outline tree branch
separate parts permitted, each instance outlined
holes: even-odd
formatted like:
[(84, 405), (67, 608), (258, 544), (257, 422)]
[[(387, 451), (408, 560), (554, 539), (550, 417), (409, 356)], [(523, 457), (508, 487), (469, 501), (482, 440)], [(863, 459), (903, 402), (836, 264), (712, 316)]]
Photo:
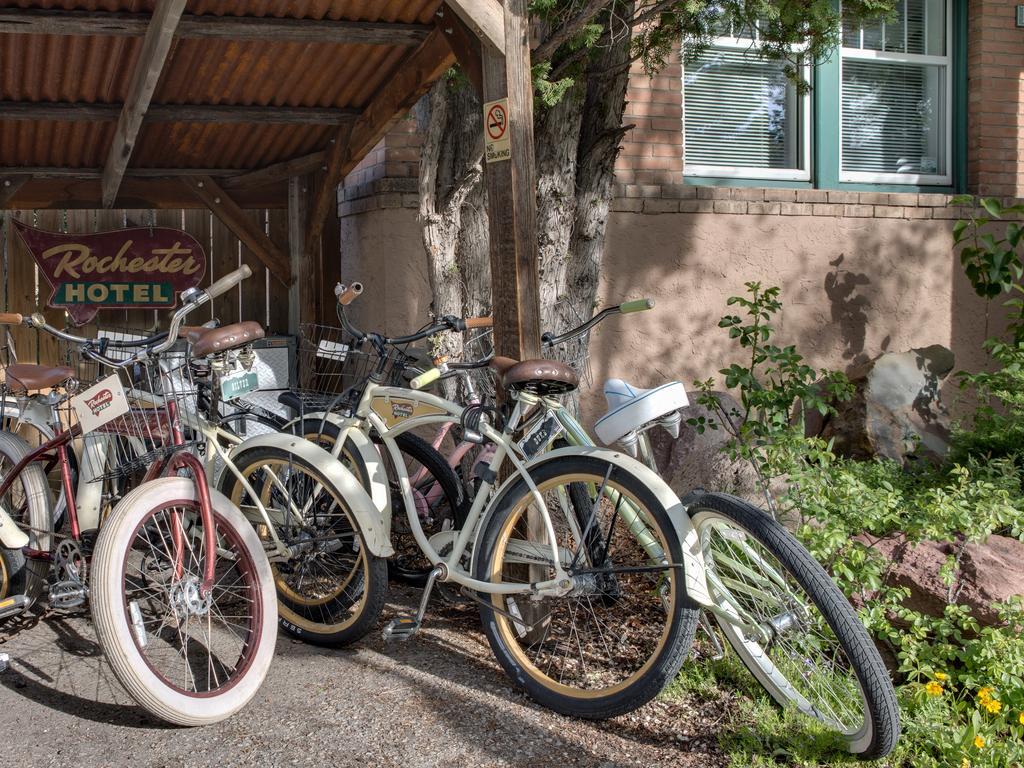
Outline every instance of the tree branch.
[(541, 43), (534, 50), (531, 57), (534, 64), (549, 60), (555, 53), (559, 47), (574, 37), (614, 0), (590, 0), (578, 14), (564, 24), (554, 30), (553, 34)]

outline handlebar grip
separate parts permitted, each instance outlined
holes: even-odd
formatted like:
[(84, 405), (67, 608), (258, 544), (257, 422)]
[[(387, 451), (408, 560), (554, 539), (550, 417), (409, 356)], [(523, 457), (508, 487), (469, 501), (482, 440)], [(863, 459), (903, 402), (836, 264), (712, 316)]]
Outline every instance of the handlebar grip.
[[(338, 303), (345, 306), (351, 303), (363, 292), (363, 285), (358, 282), (354, 282), (346, 288), (340, 284), (336, 287), (335, 291), (337, 296)], [(339, 293), (339, 288), (343, 289)]]
[(618, 306), (620, 313), (624, 314), (649, 310), (655, 306), (655, 300), (648, 298), (624, 302)]
[(484, 317), (477, 317), (465, 318), (465, 324), (467, 329), (480, 328), (489, 328), (493, 326), (493, 317), (489, 316)]
[(252, 272), (248, 265), (243, 264), (242, 266), (224, 276), (204, 290), (210, 300), (214, 299), (232, 288), (243, 280), (251, 276)]
[(441, 377), (441, 372), (440, 368), (435, 367), (412, 379), (410, 383), (411, 389), (419, 390), (424, 388), (437, 380)]
[(16, 313), (0, 313), (0, 325), (21, 325), (24, 319), (22, 314)]

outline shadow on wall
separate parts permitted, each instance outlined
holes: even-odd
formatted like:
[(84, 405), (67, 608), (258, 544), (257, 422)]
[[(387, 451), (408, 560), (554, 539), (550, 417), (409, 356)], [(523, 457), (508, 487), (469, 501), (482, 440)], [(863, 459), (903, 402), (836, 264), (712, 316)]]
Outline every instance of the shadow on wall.
[(653, 312), (613, 319), (596, 330), (591, 354), (594, 388), (581, 399), (584, 418), (591, 421), (603, 411), (602, 383), (615, 375), (644, 388), (672, 378), (688, 384), (714, 376), (732, 362), (744, 363), (737, 346), (718, 325), (719, 317), (734, 310), (726, 304), (730, 296), (743, 294), (748, 280), (781, 287), (784, 310), (776, 328), (778, 344), (795, 344), (811, 365), (849, 370), (887, 350), (898, 351), (937, 343), (952, 347), (959, 367), (978, 364), (983, 322), (980, 302), (962, 292), (962, 276), (952, 249), (952, 220), (759, 215), (614, 213), (610, 221), (603, 281), (599, 294), (602, 306), (647, 295), (658, 301)]

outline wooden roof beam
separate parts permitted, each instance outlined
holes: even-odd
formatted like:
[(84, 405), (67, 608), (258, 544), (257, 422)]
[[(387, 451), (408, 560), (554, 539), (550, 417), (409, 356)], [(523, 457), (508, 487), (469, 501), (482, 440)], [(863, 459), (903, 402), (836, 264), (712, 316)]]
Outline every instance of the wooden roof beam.
[(261, 168), (233, 175), (224, 179), (223, 186), (227, 189), (231, 189), (243, 187), (257, 187), (276, 182), (283, 181), (292, 177), (305, 175), (314, 171), (325, 168), (327, 151), (319, 151), (314, 153), (280, 162)]
[[(282, 42), (385, 45), (414, 46), (420, 44), (429, 35), (430, 27), (425, 25), (378, 22), (365, 22), (323, 19), (283, 19), (264, 17), (243, 17), (184, 14), (180, 20), (176, 35), (181, 38), (276, 41)], [(0, 33), (9, 34), (124, 36), (144, 36), (150, 17), (145, 14), (48, 10), (22, 10), (0, 9)]]
[[(221, 124), (250, 123), (323, 125), (335, 125), (355, 118), (361, 112), (354, 108), (331, 108), (229, 105), (151, 104), (145, 115), (146, 123), (217, 123)], [(17, 121), (100, 122), (118, 121), (124, 105), (69, 102), (0, 102), (0, 119)]]
[(446, 5), (453, 10), (478, 37), (492, 48), (494, 52), (502, 56), (505, 56), (505, 32), (503, 6), (498, 0), (446, 0)]
[[(39, 166), (22, 167), (16, 166), (8, 167), (0, 166), (0, 179), (18, 177), (30, 179), (58, 179), (63, 178), (85, 180), (103, 179), (103, 168), (78, 168)], [(128, 168), (125, 172), (125, 178), (165, 178), (179, 176), (208, 176), (229, 178), (243, 173), (236, 169), (174, 168)]]
[(292, 278), (288, 255), (273, 242), (262, 229), (244, 214), (243, 210), (212, 177), (197, 177), (183, 181), (198, 199), (219, 219), (258, 257), (277, 279), (287, 286), (291, 284)]
[(185, 7), (186, 0), (157, 0), (153, 15), (146, 32), (141, 51), (133, 74), (126, 101), (122, 109), (115, 134), (109, 150), (102, 185), (102, 205), (108, 208), (112, 206), (132, 153), (137, 136), (164, 67), (178, 23)]
[(358, 119), (353, 123), (341, 126), (327, 152), (327, 170), (317, 191), (310, 214), (306, 242), (306, 253), (313, 252), (323, 230), (324, 222), (331, 208), (337, 206), (336, 191), (342, 180), (395, 124), (403, 117), (456, 60), (442, 30), (436, 29), (418, 49), (401, 62), (393, 76), (376, 92)]

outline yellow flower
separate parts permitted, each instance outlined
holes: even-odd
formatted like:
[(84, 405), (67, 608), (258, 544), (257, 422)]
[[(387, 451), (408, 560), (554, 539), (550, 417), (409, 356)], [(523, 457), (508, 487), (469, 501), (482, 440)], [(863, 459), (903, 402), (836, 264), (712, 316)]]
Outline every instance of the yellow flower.
[(989, 700), (994, 689), (987, 686), (980, 689), (977, 695), (980, 700), (984, 703)]
[(934, 678), (939, 681), (945, 681), (949, 679), (948, 674), (941, 672), (934, 673)]
[(928, 694), (932, 696), (941, 696), (944, 690), (942, 686), (938, 683), (934, 681), (930, 681), (925, 685), (925, 689)]
[(978, 735), (974, 737), (974, 746), (980, 750), (984, 747), (986, 742), (982, 736)]
[(988, 699), (984, 704), (986, 710), (990, 713), (998, 713), (1001, 709), (1002, 704), (998, 700), (992, 699)]
[(1024, 725), (1024, 712), (1021, 712), (1018, 717), (1018, 720), (1021, 725)]
[(962, 759), (961, 768), (970, 768), (971, 764), (969, 760), (966, 757)]

